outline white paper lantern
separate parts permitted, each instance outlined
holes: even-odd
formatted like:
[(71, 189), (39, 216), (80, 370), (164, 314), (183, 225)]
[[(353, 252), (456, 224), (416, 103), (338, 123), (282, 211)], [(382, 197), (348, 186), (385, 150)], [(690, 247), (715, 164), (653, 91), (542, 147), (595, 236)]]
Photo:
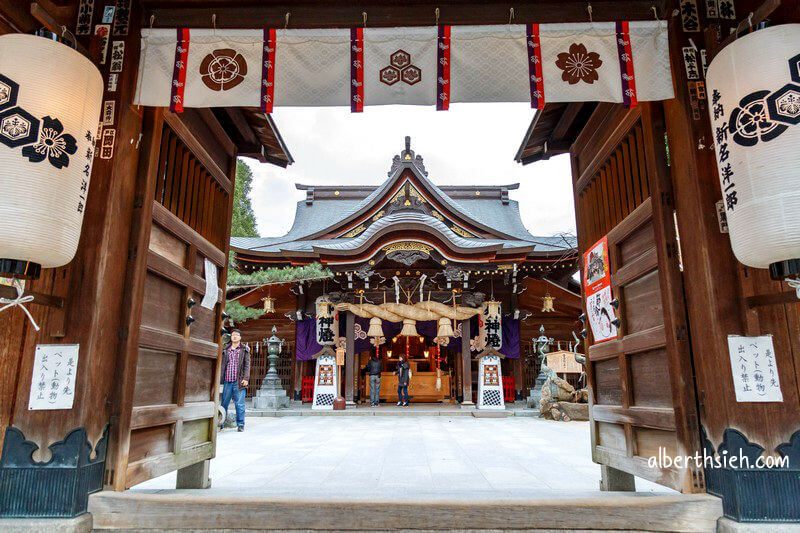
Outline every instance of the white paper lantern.
[(68, 46), (43, 37), (20, 34), (0, 35), (0, 192), (0, 270), (24, 277), (26, 267), (28, 276), (34, 277), (39, 265), (46, 268), (62, 266), (71, 261), (77, 249), (86, 203), (103, 93), (102, 77), (91, 61)]
[(485, 334), (485, 347), (499, 350), (502, 346), (502, 310), (501, 303), (497, 301), (487, 301), (484, 312)]
[(774, 277), (786, 277), (800, 264), (800, 143), (800, 24), (787, 24), (756, 31), (740, 38), (724, 48), (713, 60), (707, 72), (709, 111), (716, 151), (717, 162), (733, 252), (740, 263), (757, 268), (770, 268)]
[(335, 345), (338, 337), (338, 313), (328, 296), (324, 295), (317, 298), (315, 302), (316, 312), (316, 332), (318, 344), (325, 346)]

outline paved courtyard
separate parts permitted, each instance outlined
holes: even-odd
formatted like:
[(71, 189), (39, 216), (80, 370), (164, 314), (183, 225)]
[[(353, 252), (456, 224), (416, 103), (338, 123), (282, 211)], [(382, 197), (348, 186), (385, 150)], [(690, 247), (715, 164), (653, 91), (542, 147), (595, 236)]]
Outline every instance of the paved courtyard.
[[(242, 494), (311, 496), (331, 493), (355, 497), (394, 496), (402, 498), (432, 496), (512, 498), (532, 494), (598, 491), (600, 467), (591, 462), (589, 422), (556, 422), (524, 417), (495, 418), (489, 419), (464, 416), (292, 416), (280, 417), (248, 418), (246, 432), (227, 429), (218, 435), (217, 456), (211, 463), (212, 487), (205, 494), (226, 493), (233, 489)], [(135, 486), (134, 491), (158, 492), (175, 488), (174, 472)], [(667, 493), (669, 489), (637, 478), (637, 491)]]

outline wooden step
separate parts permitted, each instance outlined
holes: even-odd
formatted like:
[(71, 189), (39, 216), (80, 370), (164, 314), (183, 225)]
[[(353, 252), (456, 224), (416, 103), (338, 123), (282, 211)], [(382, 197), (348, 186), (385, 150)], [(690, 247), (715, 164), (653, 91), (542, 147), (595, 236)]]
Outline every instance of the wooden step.
[(619, 530), (634, 531), (707, 532), (715, 530), (717, 520), (722, 514), (721, 500), (707, 494), (682, 494), (608, 493), (599, 492), (555, 495), (545, 492), (505, 497), (478, 498), (465, 494), (444, 498), (440, 496), (419, 498), (364, 495), (301, 498), (270, 495), (261, 497), (250, 494), (247, 489), (218, 491), (189, 490), (148, 493), (133, 491), (119, 493), (108, 491), (93, 494), (88, 502), (96, 531), (186, 530), (199, 531), (222, 530), (277, 531), (384, 531), (391, 530), (462, 531)]

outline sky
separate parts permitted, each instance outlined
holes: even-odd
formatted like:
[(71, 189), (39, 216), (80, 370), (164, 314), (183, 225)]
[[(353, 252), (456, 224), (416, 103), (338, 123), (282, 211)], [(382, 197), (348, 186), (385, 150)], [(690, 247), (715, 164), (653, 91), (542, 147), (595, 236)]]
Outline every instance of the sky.
[(296, 202), (305, 198), (305, 192), (296, 190), (294, 184), (323, 185), (362, 185), (374, 187), (386, 180), (393, 156), (404, 148), (404, 136), (411, 135), (411, 149), (423, 157), (428, 176), (437, 185), (503, 184), (520, 183), (520, 189), (509, 192), (512, 199), (519, 201), (523, 223), (533, 235), (544, 236), (563, 232), (576, 233), (569, 158), (567, 154), (524, 166), (513, 160), (535, 112), (525, 103), (502, 104), (498, 103), (470, 104), (452, 104), (450, 110), (437, 112), (435, 108), (418, 106), (367, 106), (363, 113), (351, 113), (349, 108), (278, 108), (273, 114), (273, 118), (295, 162), (286, 169), (245, 159), (254, 172), (251, 200), (257, 219), (259, 233), (263, 237), (281, 236), (288, 232), (294, 217)]

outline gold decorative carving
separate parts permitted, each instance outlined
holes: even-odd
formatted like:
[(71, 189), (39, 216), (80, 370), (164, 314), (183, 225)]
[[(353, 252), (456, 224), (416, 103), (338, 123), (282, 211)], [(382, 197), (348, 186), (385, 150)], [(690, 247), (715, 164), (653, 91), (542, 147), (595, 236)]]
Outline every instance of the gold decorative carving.
[(506, 264), (502, 265), (498, 265), (497, 267), (497, 270), (502, 271), (509, 270), (513, 269), (513, 264)]
[(351, 238), (355, 237), (361, 233), (366, 229), (366, 227), (363, 223), (355, 228), (346, 233), (341, 237), (346, 238)]
[(443, 221), (444, 219), (444, 218), (438, 211), (434, 210), (431, 213), (432, 216), (440, 221)]
[(453, 231), (457, 234), (465, 238), (475, 238), (475, 236), (462, 228), (454, 224), (454, 225), (451, 226), (451, 230)]
[(420, 243), (408, 241), (393, 243), (383, 248), (383, 251), (387, 254), (398, 251), (419, 251), (429, 255), (433, 248), (433, 247)]
[[(427, 201), (419, 192), (414, 186), (409, 184), (408, 194), (409, 198), (414, 198), (420, 203), (427, 203)], [(405, 200), (406, 195), (405, 191), (405, 187), (402, 187), (400, 191), (392, 198), (392, 203), (397, 203), (403, 201), (404, 205), (409, 206), (412, 204), (409, 200)]]
[(372, 220), (375, 221), (377, 221), (384, 216), (385, 212), (384, 210), (381, 210), (373, 216)]

